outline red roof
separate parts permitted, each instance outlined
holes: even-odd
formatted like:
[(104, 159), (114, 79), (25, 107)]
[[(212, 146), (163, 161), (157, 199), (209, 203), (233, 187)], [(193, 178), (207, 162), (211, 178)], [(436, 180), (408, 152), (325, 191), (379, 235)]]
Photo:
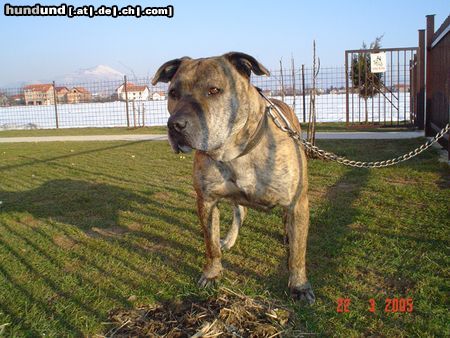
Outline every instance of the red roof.
[(73, 89), (74, 89), (80, 93), (85, 94), (89, 94), (89, 91), (83, 87), (73, 87)]
[(148, 87), (144, 85), (145, 86), (133, 85), (127, 84), (127, 91), (137, 92), (141, 92), (146, 90), (145, 89)]
[(51, 88), (54, 86), (51, 84), (31, 84), (33, 85), (28, 85), (24, 87), (25, 90), (29, 90), (41, 92), (46, 92)]
[(63, 86), (61, 87), (55, 87), (56, 92), (58, 93), (65, 89), (67, 92), (68, 90), (68, 88)]
[[(144, 90), (149, 88), (145, 85), (136, 85), (130, 82), (127, 82), (127, 87), (126, 85), (127, 92), (139, 92), (146, 91)], [(121, 90), (125, 90), (125, 87), (123, 83), (119, 88), (124, 88)]]

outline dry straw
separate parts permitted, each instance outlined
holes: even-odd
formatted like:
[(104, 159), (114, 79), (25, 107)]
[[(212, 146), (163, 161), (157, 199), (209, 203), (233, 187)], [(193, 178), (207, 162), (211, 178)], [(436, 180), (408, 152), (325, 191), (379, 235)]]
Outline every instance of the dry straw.
[(134, 337), (138, 336), (157, 337), (239, 337), (299, 337), (305, 334), (294, 329), (291, 311), (270, 300), (261, 298), (252, 298), (224, 287), (219, 288), (218, 295), (205, 301), (197, 301), (187, 300), (178, 302), (143, 306), (130, 310), (119, 309), (111, 311), (109, 318), (112, 326), (105, 337)]

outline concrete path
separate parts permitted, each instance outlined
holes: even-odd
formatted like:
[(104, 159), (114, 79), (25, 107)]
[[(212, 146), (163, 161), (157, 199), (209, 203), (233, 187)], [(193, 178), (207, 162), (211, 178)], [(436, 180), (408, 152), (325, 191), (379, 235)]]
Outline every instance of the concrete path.
[(96, 135), (74, 136), (48, 136), (26, 137), (8, 137), (0, 138), (0, 143), (9, 143), (32, 142), (58, 142), (62, 141), (64, 142), (69, 141), (69, 142), (73, 141), (77, 142), (82, 141), (131, 141), (148, 140), (154, 141), (167, 140), (167, 135), (163, 134), (138, 134), (134, 135), (130, 134), (128, 135)]
[[(56, 142), (60, 141), (67, 142), (73, 141), (77, 142), (82, 141), (139, 141), (143, 140), (148, 141), (156, 141), (167, 140), (167, 134), (129, 134), (127, 135), (97, 135), (75, 136), (49, 136), (27, 137), (0, 137), (0, 143), (40, 142)], [(412, 138), (423, 137), (424, 135), (423, 131), (402, 131), (400, 132), (319, 132), (315, 135), (317, 139), (408, 139)]]

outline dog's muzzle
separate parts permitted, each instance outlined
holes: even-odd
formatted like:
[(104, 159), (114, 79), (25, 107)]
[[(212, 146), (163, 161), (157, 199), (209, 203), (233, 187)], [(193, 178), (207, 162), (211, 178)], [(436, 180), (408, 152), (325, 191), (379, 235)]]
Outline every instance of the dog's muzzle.
[(168, 129), (169, 141), (175, 153), (181, 152), (186, 153), (190, 152), (192, 149), (187, 139), (187, 132), (191, 126), (189, 120), (186, 115), (187, 114), (178, 113), (173, 115), (169, 118), (167, 125)]

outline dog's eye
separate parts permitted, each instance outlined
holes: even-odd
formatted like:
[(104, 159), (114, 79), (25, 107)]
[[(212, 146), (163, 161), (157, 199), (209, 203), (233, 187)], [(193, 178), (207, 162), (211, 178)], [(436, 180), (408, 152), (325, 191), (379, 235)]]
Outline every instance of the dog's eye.
[(208, 96), (216, 95), (216, 94), (220, 93), (221, 90), (219, 88), (215, 87), (210, 87), (212, 88), (209, 88), (208, 92)]
[(175, 89), (171, 89), (169, 92), (169, 96), (172, 98), (176, 99), (178, 96), (178, 94), (176, 90)]

